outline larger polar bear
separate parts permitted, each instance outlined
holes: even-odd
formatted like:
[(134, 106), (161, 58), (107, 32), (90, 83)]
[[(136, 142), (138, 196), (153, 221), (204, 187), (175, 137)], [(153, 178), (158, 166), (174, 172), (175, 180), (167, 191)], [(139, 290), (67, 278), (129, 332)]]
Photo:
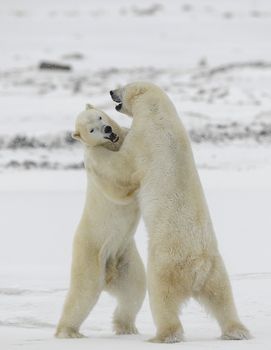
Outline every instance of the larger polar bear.
[[(103, 173), (112, 189), (121, 183), (129, 193), (131, 183), (140, 186), (138, 197), (141, 210), (149, 236), (149, 251), (147, 276), (150, 304), (157, 332), (154, 342), (177, 342), (183, 339), (183, 328), (178, 315), (180, 307), (192, 296), (204, 304), (217, 320), (221, 328), (223, 339), (248, 339), (250, 334), (239, 318), (235, 306), (230, 283), (222, 258), (219, 252), (215, 235), (202, 188), (195, 165), (189, 139), (174, 106), (167, 95), (158, 87), (150, 83), (138, 82), (110, 92), (114, 101), (118, 103), (116, 110), (133, 117), (132, 126), (120, 150), (116, 153), (105, 149), (95, 149), (92, 153), (94, 168)], [(121, 200), (117, 190), (113, 199)]]
[(117, 334), (127, 334), (136, 333), (135, 319), (144, 299), (146, 288), (144, 268), (133, 238), (139, 219), (139, 209), (135, 198), (130, 196), (130, 202), (124, 205), (114, 203), (104, 196), (95, 179), (97, 174), (93, 173), (92, 162), (89, 153), (92, 148), (103, 148), (115, 151), (119, 149), (127, 133), (127, 129), (120, 127), (102, 111), (88, 105), (87, 111), (81, 112), (77, 119), (74, 137), (82, 142), (85, 147), (85, 165), (87, 173), (87, 189), (84, 210), (74, 238), (73, 249), (73, 256), (70, 287), (56, 332), (56, 336), (62, 338), (77, 338), (82, 336), (79, 332), (79, 327), (96, 303), (102, 290), (106, 290), (117, 298), (118, 304), (113, 319), (114, 329)]

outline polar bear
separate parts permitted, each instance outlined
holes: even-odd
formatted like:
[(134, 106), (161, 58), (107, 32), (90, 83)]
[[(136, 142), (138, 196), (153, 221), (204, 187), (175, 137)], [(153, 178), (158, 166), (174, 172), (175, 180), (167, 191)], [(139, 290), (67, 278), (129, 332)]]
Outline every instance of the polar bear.
[(84, 336), (78, 332), (80, 326), (96, 303), (102, 290), (106, 290), (117, 298), (118, 304), (113, 317), (114, 331), (118, 334), (132, 334), (137, 333), (135, 319), (144, 299), (146, 288), (144, 267), (133, 238), (139, 219), (139, 208), (135, 198), (130, 198), (130, 202), (123, 205), (115, 203), (106, 198), (94, 181), (95, 175), (92, 170), (91, 159), (88, 155), (90, 148), (103, 148), (115, 151), (119, 149), (127, 133), (127, 129), (120, 127), (102, 111), (88, 105), (87, 110), (81, 113), (77, 118), (76, 127), (73, 137), (81, 141), (85, 147), (85, 166), (87, 173), (87, 189), (84, 210), (74, 238), (70, 288), (67, 295), (61, 318), (57, 327), (56, 336), (60, 338), (78, 338)]
[[(104, 172), (108, 182), (114, 187), (116, 183), (123, 184), (128, 192), (130, 182), (140, 186), (138, 197), (140, 208), (149, 236), (149, 250), (147, 280), (152, 315), (157, 328), (157, 334), (151, 341), (169, 343), (182, 341), (183, 337), (183, 328), (178, 315), (180, 307), (192, 296), (203, 304), (213, 315), (220, 325), (223, 339), (250, 339), (250, 333), (240, 320), (235, 306), (229, 278), (219, 251), (209, 212), (195, 164), (189, 139), (173, 104), (169, 98), (159, 87), (147, 82), (138, 82), (110, 92), (112, 99), (118, 103), (117, 110), (133, 118), (131, 129), (118, 152), (112, 152), (104, 148), (95, 149), (92, 153), (94, 168), (98, 171)], [(125, 190), (117, 198), (111, 198), (120, 201)]]

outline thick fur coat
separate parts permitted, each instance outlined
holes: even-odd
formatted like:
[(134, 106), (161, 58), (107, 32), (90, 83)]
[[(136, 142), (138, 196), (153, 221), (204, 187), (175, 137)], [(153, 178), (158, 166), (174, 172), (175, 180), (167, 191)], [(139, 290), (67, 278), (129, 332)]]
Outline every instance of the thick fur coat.
[[(249, 332), (239, 320), (233, 298), (230, 282), (222, 258), (220, 254), (205, 198), (195, 164), (188, 136), (173, 104), (167, 95), (158, 87), (149, 83), (140, 82), (127, 85), (123, 88), (111, 91), (111, 96), (118, 104), (116, 109), (133, 118), (132, 126), (119, 151), (114, 153), (106, 149), (95, 149), (92, 154), (95, 171), (103, 172), (111, 188), (109, 192), (112, 199), (117, 201), (126, 200), (125, 195), (138, 189), (138, 198), (141, 212), (143, 216), (149, 236), (149, 250), (147, 279), (151, 310), (157, 329), (157, 333), (153, 341), (158, 342), (177, 342), (183, 339), (183, 328), (178, 315), (180, 306), (192, 296), (203, 303), (219, 322), (223, 339), (246, 339), (250, 337)], [(113, 190), (121, 184), (124, 189), (113, 194)]]
[[(136, 316), (142, 304), (146, 289), (144, 266), (140, 257), (133, 237), (139, 220), (139, 208), (135, 197), (129, 197), (129, 201), (125, 204), (119, 204), (109, 200), (102, 192), (103, 178), (93, 171), (92, 160), (89, 154), (93, 148), (103, 148), (115, 151), (119, 149), (127, 133), (126, 129), (120, 127), (103, 112), (89, 105), (87, 110), (79, 115), (76, 122), (76, 129), (73, 136), (84, 144), (85, 152), (85, 166), (87, 174), (87, 187), (85, 204), (81, 219), (76, 231), (73, 244), (73, 253), (70, 286), (61, 317), (56, 332), (56, 336), (62, 338), (77, 338), (83, 336), (79, 331), (80, 326), (96, 303), (102, 291), (106, 290), (117, 298), (117, 306), (113, 318), (114, 331), (118, 334), (128, 334), (137, 333), (135, 322)], [(110, 132), (105, 134), (106, 127), (110, 126), (114, 135), (118, 135), (118, 140), (114, 143), (107, 138), (111, 136)], [(97, 186), (97, 177), (99, 177), (99, 186)]]

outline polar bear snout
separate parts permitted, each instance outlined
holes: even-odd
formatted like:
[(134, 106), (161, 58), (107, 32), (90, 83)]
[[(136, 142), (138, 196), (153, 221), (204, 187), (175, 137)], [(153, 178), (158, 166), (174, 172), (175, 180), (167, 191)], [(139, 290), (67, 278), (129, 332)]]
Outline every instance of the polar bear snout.
[(107, 125), (106, 124), (103, 128), (104, 133), (112, 133), (112, 130), (111, 126)]
[(102, 132), (107, 136), (104, 136), (104, 138), (109, 140), (114, 143), (118, 141), (119, 140), (119, 136), (113, 132), (112, 127), (109, 125), (104, 125), (102, 128)]
[(115, 106), (117, 107), (115, 107), (118, 112), (121, 112), (122, 106), (122, 89), (118, 89), (116, 90), (112, 90), (110, 91), (110, 95), (113, 101), (118, 103), (119, 104)]
[(118, 103), (118, 105), (114, 108), (118, 111), (121, 111), (122, 107), (122, 99), (120, 95), (121, 95), (119, 91), (120, 90), (111, 90), (110, 93), (111, 97), (114, 102)]
[(117, 90), (111, 90), (110, 93), (111, 97), (114, 102), (120, 103), (122, 102), (121, 98), (117, 92), (115, 91)]

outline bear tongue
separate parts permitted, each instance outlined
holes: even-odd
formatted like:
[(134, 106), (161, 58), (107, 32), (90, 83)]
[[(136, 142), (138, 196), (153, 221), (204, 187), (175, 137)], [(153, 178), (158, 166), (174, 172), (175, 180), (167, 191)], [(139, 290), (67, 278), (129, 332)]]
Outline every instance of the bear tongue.
[(119, 139), (118, 135), (114, 133), (111, 133), (109, 137), (112, 142), (114, 143), (118, 141)]
[(115, 143), (119, 140), (119, 136), (117, 134), (113, 133), (112, 133), (107, 137), (104, 138), (111, 140), (110, 141), (114, 143)]

